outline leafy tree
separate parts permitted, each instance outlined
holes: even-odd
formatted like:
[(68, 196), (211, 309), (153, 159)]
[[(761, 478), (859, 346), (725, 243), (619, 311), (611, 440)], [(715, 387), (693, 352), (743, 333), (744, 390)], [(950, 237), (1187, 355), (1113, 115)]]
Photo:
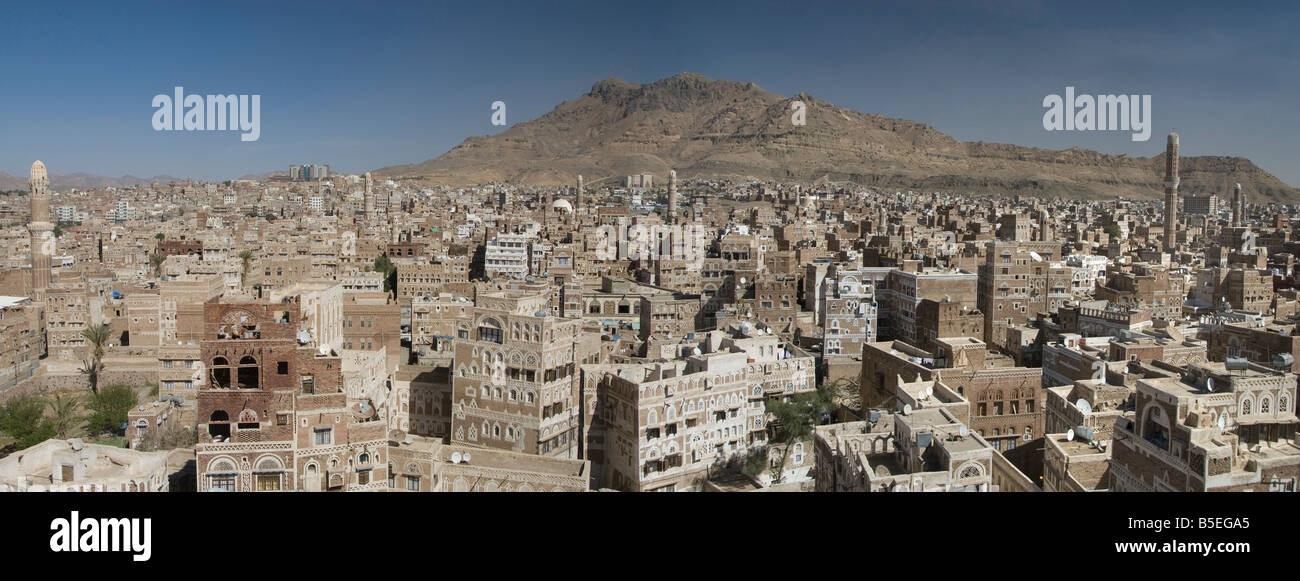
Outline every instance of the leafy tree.
[(1118, 241), (1122, 236), (1122, 232), (1118, 224), (1113, 223), (1108, 225), (1104, 228), (1104, 232), (1110, 237), (1111, 241)]
[(156, 239), (161, 242), (165, 239), (165, 234), (161, 232), (155, 234), (155, 239)]
[(60, 238), (64, 232), (62, 228), (61, 229), (61, 224), (56, 224), (53, 230), (53, 234), (56, 238)]
[(89, 418), (89, 428), (92, 433), (110, 433), (121, 436), (124, 432), (122, 426), (127, 420), (127, 413), (138, 404), (138, 397), (134, 389), (126, 385), (116, 384), (105, 387), (102, 391), (93, 394), (86, 407), (92, 412)]
[(57, 434), (57, 429), (54, 423), (44, 417), (45, 401), (39, 396), (29, 394), (10, 399), (0, 410), (0, 432), (13, 440), (13, 446), (19, 449), (25, 449), (51, 438)]
[(772, 434), (771, 443), (780, 446), (781, 450), (780, 462), (772, 468), (773, 483), (779, 482), (788, 456), (793, 444), (810, 439), (814, 426), (829, 422), (837, 405), (836, 400), (842, 388), (840, 382), (822, 382), (814, 392), (800, 394), (792, 397), (785, 401), (771, 401), (766, 404), (766, 412), (772, 416), (769, 426)]
[(52, 422), (58, 437), (65, 440), (80, 427), (84, 420), (79, 413), (81, 404), (80, 399), (74, 395), (56, 394), (47, 404), (52, 416)]
[(110, 336), (110, 324), (102, 324), (96, 326), (92, 326), (82, 331), (82, 336), (87, 339), (92, 348), (91, 359), (81, 371), (88, 376), (92, 393), (98, 392), (98, 377), (103, 368), (102, 360), (104, 353), (104, 346)]
[(386, 255), (381, 255), (375, 260), (374, 267), (375, 271), (383, 273), (385, 277), (384, 286), (386, 292), (394, 292), (397, 284), (397, 267)]

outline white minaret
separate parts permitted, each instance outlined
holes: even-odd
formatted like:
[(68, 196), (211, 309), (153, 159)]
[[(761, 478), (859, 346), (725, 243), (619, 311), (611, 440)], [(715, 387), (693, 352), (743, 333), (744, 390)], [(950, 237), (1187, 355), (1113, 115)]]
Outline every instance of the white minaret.
[(668, 198), (668, 211), (670, 223), (675, 223), (677, 216), (677, 174), (675, 170), (671, 170), (669, 175)]
[(579, 209), (583, 207), (584, 185), (583, 175), (578, 175), (577, 178), (576, 207), (574, 208), (575, 212)]
[(32, 294), (37, 297), (43, 297), (50, 284), (52, 263), (51, 257), (55, 249), (54, 225), (50, 221), (50, 202), (49, 181), (46, 168), (42, 162), (38, 160), (31, 165), (29, 183), (30, 205), (30, 222), (28, 227), (30, 232), (32, 263)]

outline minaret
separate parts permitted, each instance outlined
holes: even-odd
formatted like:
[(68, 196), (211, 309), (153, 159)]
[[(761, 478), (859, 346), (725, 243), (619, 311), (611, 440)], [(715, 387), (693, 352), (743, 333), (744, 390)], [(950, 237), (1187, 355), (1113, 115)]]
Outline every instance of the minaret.
[(364, 206), (365, 216), (367, 221), (373, 221), (375, 209), (374, 204), (374, 199), (372, 190), (373, 186), (373, 180), (370, 172), (366, 172), (364, 178), (365, 185), (364, 198)]
[(1238, 182), (1233, 188), (1233, 192), (1230, 209), (1232, 214), (1231, 226), (1236, 227), (1241, 226), (1242, 222), (1240, 210), (1241, 186)]
[(50, 221), (50, 202), (49, 181), (44, 164), (38, 160), (32, 164), (29, 182), (30, 204), (30, 218), (29, 229), (31, 237), (32, 271), (32, 292), (34, 297), (43, 298), (45, 291), (49, 288), (51, 275), (51, 256), (54, 252), (55, 240), (53, 233), (54, 226)]
[(1234, 209), (1233, 207), (1235, 226), (1246, 226), (1247, 210), (1246, 199), (1240, 183), (1234, 184)]
[(675, 223), (677, 215), (677, 174), (675, 170), (671, 170), (669, 175), (668, 198), (668, 205), (669, 223)]
[(1165, 203), (1164, 250), (1168, 252), (1176, 251), (1176, 243), (1178, 223), (1177, 211), (1179, 178), (1178, 170), (1179, 164), (1179, 136), (1175, 133), (1170, 133), (1167, 140), (1165, 191)]
[(1048, 241), (1052, 239), (1050, 229), (1048, 212), (1046, 209), (1041, 209), (1039, 215), (1040, 227), (1039, 237), (1040, 235), (1040, 241)]
[(574, 209), (576, 214), (578, 209), (583, 208), (584, 186), (583, 175), (578, 175), (577, 178), (576, 205)]

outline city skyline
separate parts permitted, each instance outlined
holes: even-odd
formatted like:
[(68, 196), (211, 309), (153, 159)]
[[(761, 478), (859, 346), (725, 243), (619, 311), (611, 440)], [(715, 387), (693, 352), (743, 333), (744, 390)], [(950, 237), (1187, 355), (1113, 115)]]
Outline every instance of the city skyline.
[[(535, 6), (509, 3), (489, 9), (431, 4), (386, 5), (365, 10), (337, 5), (241, 5), (214, 10), (156, 5), (111, 9), (89, 4), (17, 8), (0, 52), (9, 79), (26, 79), (23, 89), (7, 91), (0, 118), (15, 138), (0, 146), (0, 171), (19, 177), (34, 158), (66, 172), (223, 180), (275, 171), (302, 160), (322, 160), (349, 174), (435, 158), (471, 136), (495, 134), (491, 104), (499, 99), (508, 105), (507, 127), (542, 115), (608, 77), (642, 84), (688, 70), (712, 78), (750, 82), (786, 97), (802, 91), (845, 108), (924, 123), (957, 139), (1056, 149), (1076, 147), (1145, 158), (1160, 153), (1159, 141), (1131, 142), (1128, 132), (1048, 132), (1042, 128), (1042, 99), (1071, 85), (1086, 93), (1152, 94), (1152, 136), (1178, 131), (1192, 144), (1182, 155), (1244, 156), (1290, 185), (1300, 184), (1300, 173), (1287, 154), (1297, 148), (1295, 109), (1288, 104), (1300, 82), (1291, 66), (1298, 46), (1285, 26), (1296, 7), (1265, 4), (1246, 14), (1191, 2), (1174, 14), (1152, 7), (1105, 4), (1075, 9), (1026, 1), (989, 10), (942, 2), (921, 7), (895, 3), (842, 7), (836, 19), (775, 4), (737, 10), (735, 5), (667, 5), (607, 8), (593, 3)], [(150, 98), (179, 86), (196, 93), (262, 94), (262, 138), (246, 143), (226, 132), (155, 132), (150, 125)]]

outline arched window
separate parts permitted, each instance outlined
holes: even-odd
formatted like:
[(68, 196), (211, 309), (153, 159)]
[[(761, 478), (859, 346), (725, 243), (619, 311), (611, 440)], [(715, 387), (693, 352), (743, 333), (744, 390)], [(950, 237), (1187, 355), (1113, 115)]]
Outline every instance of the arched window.
[(256, 360), (251, 356), (244, 356), (239, 363), (237, 371), (238, 388), (243, 389), (255, 389), (259, 388), (259, 381), (260, 371)]
[(1252, 402), (1250, 398), (1244, 398), (1241, 404), (1241, 415), (1251, 415), (1252, 411)]
[(1268, 396), (1263, 396), (1260, 401), (1260, 414), (1269, 414), (1271, 401)]
[(230, 421), (228, 413), (223, 410), (216, 410), (210, 414), (208, 425), (209, 435), (214, 439), (219, 437), (223, 440), (229, 439), (230, 435)]

